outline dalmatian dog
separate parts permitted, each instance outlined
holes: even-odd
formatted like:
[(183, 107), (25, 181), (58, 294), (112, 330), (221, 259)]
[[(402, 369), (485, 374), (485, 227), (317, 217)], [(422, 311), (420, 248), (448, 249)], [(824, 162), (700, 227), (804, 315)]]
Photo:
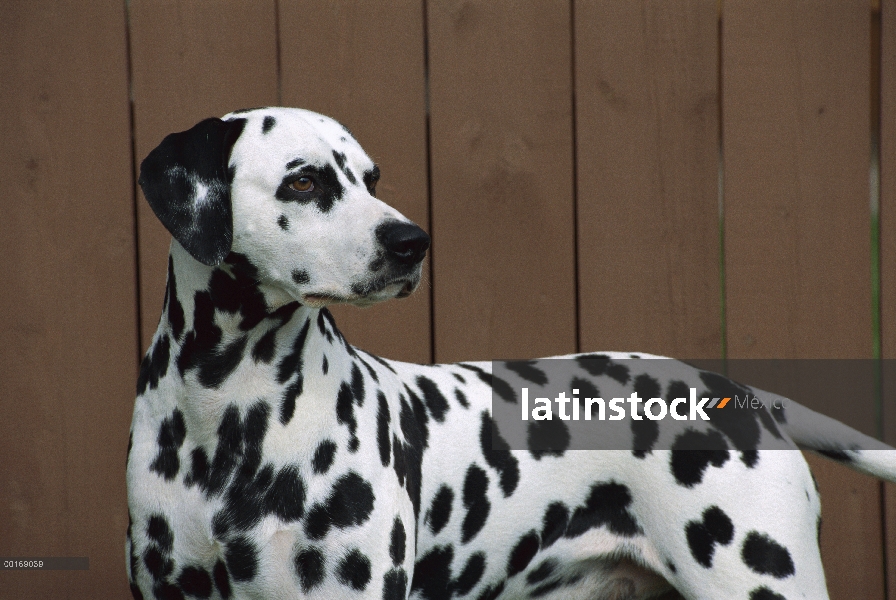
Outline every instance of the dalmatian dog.
[[(129, 582), (135, 599), (347, 598), (440, 600), (514, 598), (814, 600), (828, 598), (817, 541), (820, 499), (799, 447), (815, 450), (871, 475), (896, 480), (896, 451), (795, 403), (757, 412), (742, 429), (699, 419), (661, 448), (667, 421), (633, 422), (628, 448), (601, 451), (512, 449), (497, 430), (491, 399), (499, 383), (490, 363), (419, 365), (381, 359), (348, 344), (326, 307), (339, 302), (363, 306), (410, 295), (418, 285), (430, 237), (404, 216), (375, 197), (379, 170), (346, 128), (330, 118), (297, 108), (258, 108), (204, 120), (189, 130), (167, 136), (142, 163), (139, 183), (155, 213), (172, 235), (163, 315), (140, 370), (128, 452), (129, 523), (126, 547)], [(711, 396), (728, 396), (748, 389), (674, 360), (626, 360), (639, 355), (604, 353), (569, 357), (593, 387), (613, 396), (671, 397), (692, 386)], [(534, 385), (546, 372), (524, 362), (516, 370)], [(684, 444), (688, 435), (710, 443), (700, 449)]]

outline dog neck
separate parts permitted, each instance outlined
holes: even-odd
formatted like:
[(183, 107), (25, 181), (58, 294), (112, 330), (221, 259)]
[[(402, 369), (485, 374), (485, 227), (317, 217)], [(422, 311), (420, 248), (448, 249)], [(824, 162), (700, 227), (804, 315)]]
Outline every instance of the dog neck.
[(156, 388), (168, 369), (179, 371), (178, 404), (193, 405), (198, 398), (210, 413), (221, 411), (231, 404), (241, 405), (265, 397), (279, 413), (281, 423), (287, 424), (294, 414), (297, 399), (304, 389), (314, 388), (316, 380), (331, 374), (348, 373), (356, 351), (347, 343), (327, 310), (304, 306), (280, 289), (260, 283), (254, 266), (243, 255), (231, 253), (221, 265), (211, 267), (198, 263), (173, 241), (169, 259), (168, 280), (162, 317), (152, 345), (143, 362), (138, 383), (138, 395)]

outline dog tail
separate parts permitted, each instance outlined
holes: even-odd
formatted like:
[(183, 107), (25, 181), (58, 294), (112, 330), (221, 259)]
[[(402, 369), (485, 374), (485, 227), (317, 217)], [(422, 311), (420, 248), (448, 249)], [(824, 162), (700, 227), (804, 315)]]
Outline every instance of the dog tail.
[(872, 437), (866, 435), (843, 423), (807, 408), (793, 401), (784, 400), (786, 408), (780, 425), (800, 448), (811, 451), (849, 467), (857, 471), (896, 483), (896, 449)]

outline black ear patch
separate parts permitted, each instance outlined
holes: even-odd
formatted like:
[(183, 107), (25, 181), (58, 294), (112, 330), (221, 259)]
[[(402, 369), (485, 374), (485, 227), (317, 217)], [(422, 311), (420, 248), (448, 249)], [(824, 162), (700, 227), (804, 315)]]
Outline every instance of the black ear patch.
[(151, 207), (164, 226), (192, 257), (206, 265), (213, 266), (219, 264), (230, 251), (233, 235), (232, 212), (230, 193), (232, 174), (228, 172), (229, 157), (233, 146), (245, 126), (246, 119), (223, 120), (212, 118), (202, 121), (189, 130), (168, 135), (141, 163), (139, 183)]

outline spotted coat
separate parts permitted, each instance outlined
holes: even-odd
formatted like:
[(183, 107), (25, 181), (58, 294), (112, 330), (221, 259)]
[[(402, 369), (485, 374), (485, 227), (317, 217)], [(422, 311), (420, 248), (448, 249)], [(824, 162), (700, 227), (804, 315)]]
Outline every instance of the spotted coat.
[[(799, 452), (757, 449), (761, 436), (793, 449), (793, 439), (861, 470), (893, 480), (896, 464), (891, 450), (793, 403), (789, 411), (763, 415), (748, 439), (714, 425), (689, 432), (715, 441), (714, 450), (658, 449), (659, 430), (635, 431), (631, 449), (587, 452), (568, 449), (513, 451), (493, 432), (491, 363), (421, 366), (382, 359), (349, 345), (325, 306), (335, 303), (369, 304), (410, 294), (418, 284), (429, 237), (399, 213), (374, 197), (379, 170), (346, 129), (332, 119), (297, 109), (261, 108), (203, 121), (191, 130), (169, 136), (142, 163), (140, 183), (152, 208), (173, 235), (162, 319), (140, 369), (127, 464), (129, 507), (127, 570), (134, 598), (355, 598), (398, 599), (589, 598), (615, 599), (660, 598), (772, 600), (827, 598), (816, 537), (821, 505), (807, 465)], [(630, 354), (606, 353), (581, 357), (594, 387), (609, 385), (672, 397), (681, 385), (694, 385), (711, 394), (729, 394), (735, 383), (680, 363), (658, 374), (653, 360), (631, 367)], [(884, 451), (857, 451), (858, 443)], [(815, 439), (808, 431), (832, 433)]]

